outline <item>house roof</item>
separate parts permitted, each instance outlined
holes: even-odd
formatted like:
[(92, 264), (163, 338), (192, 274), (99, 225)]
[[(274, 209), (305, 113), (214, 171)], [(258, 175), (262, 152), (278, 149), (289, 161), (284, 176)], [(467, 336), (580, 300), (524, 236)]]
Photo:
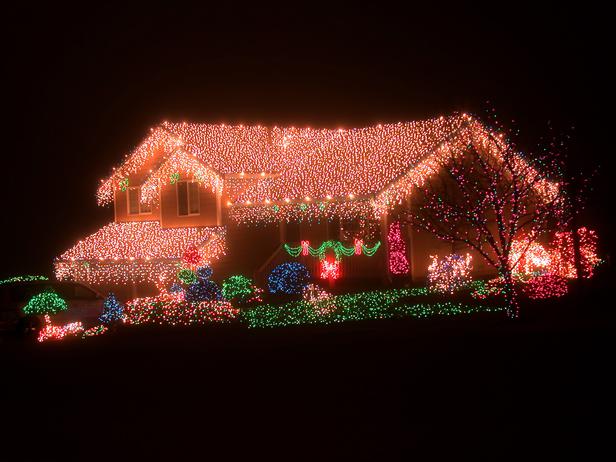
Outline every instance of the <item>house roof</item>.
[[(208, 184), (213, 188), (220, 187), (220, 178), (224, 181), (229, 200), (236, 204), (261, 204), (279, 201), (327, 198), (346, 200), (375, 195), (413, 168), (445, 141), (453, 136), (472, 119), (464, 114), (418, 121), (392, 124), (381, 124), (362, 128), (344, 129), (321, 129), (165, 122), (152, 130), (150, 134), (101, 185), (98, 191), (99, 203), (103, 204), (112, 201), (114, 190), (121, 180), (144, 169), (150, 162), (156, 165), (144, 184), (156, 185), (155, 177), (177, 169), (185, 169), (189, 159), (196, 159), (207, 168)], [(192, 166), (187, 173), (195, 173)]]
[(180, 259), (187, 248), (193, 246), (200, 248), (209, 247), (213, 254), (204, 257), (214, 259), (224, 252), (224, 229), (220, 227), (199, 227), (161, 228), (160, 223), (156, 221), (149, 222), (139, 222), (109, 223), (79, 242), (59, 256), (56, 260), (65, 261), (105, 261), (109, 262), (139, 260), (174, 259)]

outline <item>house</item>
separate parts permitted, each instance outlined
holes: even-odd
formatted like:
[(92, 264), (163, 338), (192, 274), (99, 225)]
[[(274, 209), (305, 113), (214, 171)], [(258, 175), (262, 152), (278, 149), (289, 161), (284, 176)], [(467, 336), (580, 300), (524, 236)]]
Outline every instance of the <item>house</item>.
[[(413, 189), (422, 187), (424, 179), (437, 172), (441, 161), (457, 147), (481, 144), (484, 148), (492, 142), (482, 124), (465, 113), (426, 120), (349, 129), (323, 129), (164, 122), (151, 130), (149, 134), (99, 186), (97, 196), (99, 205), (113, 205), (114, 220), (60, 255), (54, 263), (57, 278), (82, 281), (97, 286), (126, 285), (141, 293), (174, 275), (186, 249), (196, 249), (219, 278), (234, 274), (246, 274), (263, 283), (273, 267), (285, 261), (299, 260), (307, 265), (314, 277), (347, 280), (407, 278), (414, 281), (425, 278), (431, 255), (452, 253), (452, 246), (394, 221), (396, 209), (410, 206)], [(476, 257), (475, 271), (488, 271)]]

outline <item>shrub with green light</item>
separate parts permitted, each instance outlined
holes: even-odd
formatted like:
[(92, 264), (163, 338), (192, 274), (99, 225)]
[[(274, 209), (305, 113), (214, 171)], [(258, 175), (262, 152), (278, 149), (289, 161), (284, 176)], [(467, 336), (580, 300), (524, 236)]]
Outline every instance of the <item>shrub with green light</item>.
[(66, 301), (63, 299), (56, 293), (52, 291), (47, 291), (33, 296), (23, 308), (23, 312), (27, 315), (51, 315), (56, 314), (62, 311), (66, 311), (68, 308)]
[(197, 281), (197, 277), (195, 273), (190, 269), (186, 268), (183, 268), (179, 270), (177, 274), (177, 278), (183, 283), (189, 285), (194, 283)]
[[(417, 318), (440, 317), (470, 314), (482, 312), (497, 312), (504, 311), (504, 307), (478, 304), (468, 304), (453, 302), (411, 302), (411, 297), (425, 296), (426, 291), (423, 287), (413, 289), (395, 289), (365, 292), (354, 294), (346, 294), (330, 297), (322, 301), (312, 302), (304, 300), (291, 302), (280, 305), (266, 304), (244, 312), (240, 315), (250, 328), (261, 327), (282, 327), (294, 325), (313, 324), (325, 324), (376, 319), (401, 318)], [(327, 304), (327, 310), (321, 309), (323, 304)]]
[(254, 285), (251, 279), (242, 275), (235, 275), (226, 279), (223, 283), (222, 288), (223, 296), (226, 300), (233, 301), (245, 302), (250, 299), (254, 292)]

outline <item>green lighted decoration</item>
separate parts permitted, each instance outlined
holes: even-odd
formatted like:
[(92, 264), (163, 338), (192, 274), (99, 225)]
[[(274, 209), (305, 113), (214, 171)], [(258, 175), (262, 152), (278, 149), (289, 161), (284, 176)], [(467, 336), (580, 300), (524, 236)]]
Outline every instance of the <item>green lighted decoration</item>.
[(33, 296), (23, 308), (23, 312), (27, 315), (51, 315), (67, 310), (67, 303), (56, 293), (52, 291), (47, 291)]
[[(266, 304), (241, 313), (242, 319), (251, 328), (270, 328), (309, 324), (325, 324), (376, 319), (405, 318), (421, 318), (462, 315), (484, 312), (501, 312), (506, 309), (500, 306), (480, 305), (472, 305), (454, 302), (410, 302), (410, 297), (426, 295), (428, 291), (424, 288), (412, 288), (375, 291), (352, 294), (347, 294), (329, 297), (321, 301), (308, 301), (304, 300), (291, 302), (281, 305)], [(323, 310), (321, 304), (327, 304), (327, 310)]]
[(129, 181), (128, 177), (127, 177), (120, 180), (119, 185), (122, 192), (125, 192), (127, 189), (129, 185)]
[(299, 257), (300, 254), (305, 255), (310, 255), (314, 257), (318, 257), (322, 261), (325, 257), (326, 250), (332, 249), (337, 260), (340, 260), (342, 256), (348, 257), (362, 253), (367, 256), (373, 256), (379, 248), (381, 244), (380, 240), (371, 247), (366, 246), (360, 241), (356, 241), (355, 246), (351, 247), (347, 247), (339, 241), (329, 240), (323, 242), (319, 247), (315, 248), (311, 247), (308, 241), (302, 241), (300, 246), (294, 247), (284, 244), (284, 247), (288, 254), (293, 257)]
[(197, 280), (195, 273), (191, 270), (187, 268), (183, 268), (178, 271), (177, 276), (180, 281), (185, 284), (189, 285), (195, 283)]
[(244, 301), (250, 298), (254, 291), (254, 285), (251, 279), (242, 275), (234, 275), (223, 281), (222, 288), (223, 297), (227, 300), (232, 301), (236, 300), (240, 301)]
[(177, 173), (172, 173), (170, 176), (170, 184), (175, 184), (179, 181), (180, 177), (180, 174), (176, 172)]
[(5, 279), (0, 281), (0, 285), (13, 283), (20, 282), (47, 281), (49, 279), (45, 276), (37, 275), (23, 275), (21, 276), (16, 276)]

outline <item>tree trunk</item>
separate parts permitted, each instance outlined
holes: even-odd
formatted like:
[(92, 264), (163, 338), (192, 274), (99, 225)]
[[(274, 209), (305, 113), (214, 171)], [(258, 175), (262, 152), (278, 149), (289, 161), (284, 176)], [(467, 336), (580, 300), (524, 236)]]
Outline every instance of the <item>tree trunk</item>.
[(518, 319), (520, 309), (516, 291), (515, 288), (512, 272), (508, 265), (505, 265), (505, 267), (501, 268), (501, 273), (504, 280), (504, 294), (506, 306), (507, 317), (510, 319)]

